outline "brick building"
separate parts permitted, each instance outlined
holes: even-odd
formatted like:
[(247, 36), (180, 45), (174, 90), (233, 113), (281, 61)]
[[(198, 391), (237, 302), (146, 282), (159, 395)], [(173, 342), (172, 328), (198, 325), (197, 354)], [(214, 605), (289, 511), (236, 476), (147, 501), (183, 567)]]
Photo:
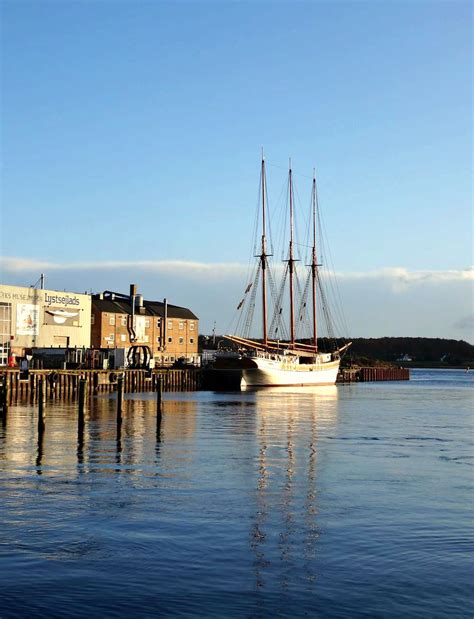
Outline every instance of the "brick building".
[(144, 300), (141, 294), (137, 294), (136, 286), (131, 284), (129, 295), (108, 291), (92, 296), (91, 323), (91, 347), (97, 349), (129, 349), (132, 345), (148, 346), (157, 366), (171, 364), (180, 359), (190, 363), (198, 364), (198, 319), (189, 309), (169, 304), (165, 300), (161, 302)]

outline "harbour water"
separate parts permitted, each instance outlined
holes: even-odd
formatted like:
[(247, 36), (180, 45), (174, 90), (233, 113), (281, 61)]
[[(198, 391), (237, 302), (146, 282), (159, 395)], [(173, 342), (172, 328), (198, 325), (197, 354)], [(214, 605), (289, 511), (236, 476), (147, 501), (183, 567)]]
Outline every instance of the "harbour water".
[(11, 407), (6, 422), (0, 422), (0, 588), (2, 617), (314, 617), (473, 617), (473, 413), (474, 374), (456, 370), (413, 370), (409, 382), (368, 383), (304, 389), (271, 389), (238, 393), (193, 392), (165, 394), (162, 421), (157, 433), (154, 395), (150, 393), (125, 396), (123, 425), (117, 430), (114, 397), (106, 395), (91, 400), (83, 434), (78, 434), (76, 403), (47, 404), (46, 431), (38, 439), (36, 409), (27, 405)]

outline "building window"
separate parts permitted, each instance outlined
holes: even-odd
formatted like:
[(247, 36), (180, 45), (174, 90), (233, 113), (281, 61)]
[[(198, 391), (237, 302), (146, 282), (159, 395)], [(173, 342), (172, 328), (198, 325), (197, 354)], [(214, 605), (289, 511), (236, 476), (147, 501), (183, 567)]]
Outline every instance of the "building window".
[(156, 327), (159, 328), (161, 327), (161, 319), (157, 319), (156, 323)]
[(173, 322), (172, 321), (168, 321), (168, 330), (172, 330), (173, 326)]
[(111, 314), (109, 317), (109, 325), (113, 326), (114, 324), (115, 326), (115, 315)]
[(145, 319), (145, 328), (149, 328), (150, 326), (150, 321), (149, 319)]
[(184, 343), (184, 339), (183, 337), (179, 337), (179, 344), (183, 344)]
[(194, 330), (194, 322), (190, 322), (189, 324), (189, 328), (190, 330)]
[(95, 315), (93, 314), (91, 314), (91, 325), (94, 325), (95, 323)]
[(156, 338), (156, 343), (159, 344), (161, 343), (161, 338), (159, 337)]
[(104, 338), (106, 339), (110, 342), (114, 342), (114, 334), (112, 333), (113, 334), (109, 334), (108, 338)]
[(184, 328), (184, 324), (183, 322), (179, 322), (179, 330), (183, 330)]
[(146, 342), (149, 342), (149, 337), (148, 335), (144, 335), (144, 340), (142, 341)]
[(121, 319), (121, 326), (125, 326), (126, 328), (127, 324), (127, 316), (122, 316)]
[(194, 344), (194, 338), (190, 338), (190, 344)]
[(0, 365), (7, 365), (11, 349), (10, 344), (11, 340), (10, 339), (12, 333), (11, 324), (11, 304), (2, 302), (0, 302)]
[(172, 337), (168, 337), (168, 343), (172, 343)]
[(122, 342), (125, 342), (126, 340), (127, 339), (125, 334), (121, 334), (120, 338)]

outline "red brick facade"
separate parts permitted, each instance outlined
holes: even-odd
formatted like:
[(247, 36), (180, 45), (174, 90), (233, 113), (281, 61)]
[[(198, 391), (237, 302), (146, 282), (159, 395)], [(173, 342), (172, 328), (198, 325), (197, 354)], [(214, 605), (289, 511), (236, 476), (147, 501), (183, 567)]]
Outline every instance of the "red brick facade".
[[(145, 345), (149, 347), (157, 365), (171, 364), (180, 358), (190, 363), (198, 363), (198, 318), (188, 309), (170, 305), (165, 307), (164, 303), (143, 301), (141, 306), (132, 307), (131, 298), (113, 293), (106, 293), (102, 295), (96, 295), (92, 301), (91, 324), (91, 346), (96, 349), (129, 348), (133, 345)], [(164, 315), (167, 311), (166, 325)]]

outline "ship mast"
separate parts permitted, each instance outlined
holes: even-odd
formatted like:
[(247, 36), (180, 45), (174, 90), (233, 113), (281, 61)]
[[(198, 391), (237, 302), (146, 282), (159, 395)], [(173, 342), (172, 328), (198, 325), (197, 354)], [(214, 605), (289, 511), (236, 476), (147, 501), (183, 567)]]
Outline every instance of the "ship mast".
[(315, 174), (315, 170), (313, 169), (312, 203), (313, 233), (312, 260), (311, 264), (312, 282), (312, 310), (313, 332), (313, 340), (315, 352), (318, 352), (317, 335), (317, 301), (316, 292), (318, 269), (316, 246), (316, 219), (317, 197), (317, 191)]
[(265, 164), (264, 154), (262, 148), (261, 177), (262, 205), (262, 227), (261, 248), (261, 252), (260, 256), (262, 273), (262, 309), (263, 331), (263, 343), (266, 347), (268, 343), (267, 324), (267, 304), (266, 281), (267, 254), (266, 251), (266, 187)]
[(293, 188), (292, 177), (291, 160), (290, 158), (289, 167), (289, 195), (290, 217), (290, 231), (289, 254), (288, 262), (289, 270), (289, 282), (290, 304), (290, 339), (291, 347), (294, 348), (295, 344), (295, 332), (294, 309), (294, 267), (295, 259), (294, 261), (293, 242), (294, 225), (293, 208)]

